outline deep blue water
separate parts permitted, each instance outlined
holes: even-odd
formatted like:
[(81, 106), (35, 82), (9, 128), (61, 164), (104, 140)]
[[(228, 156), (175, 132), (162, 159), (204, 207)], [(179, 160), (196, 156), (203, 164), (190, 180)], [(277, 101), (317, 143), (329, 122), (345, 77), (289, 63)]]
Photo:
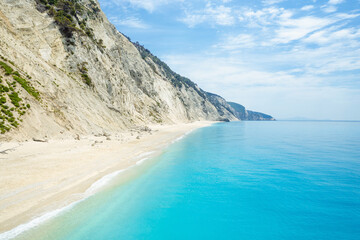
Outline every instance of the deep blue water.
[(221, 123), (195, 131), (182, 140), (169, 147), (150, 168), (131, 180), (98, 194), (79, 204), (74, 208), (36, 230), (22, 236), (26, 239), (64, 239), (68, 240), (99, 239), (149, 240), (204, 239), (240, 239), (244, 240), (273, 239), (360, 240), (360, 122), (277, 122), (243, 122)]

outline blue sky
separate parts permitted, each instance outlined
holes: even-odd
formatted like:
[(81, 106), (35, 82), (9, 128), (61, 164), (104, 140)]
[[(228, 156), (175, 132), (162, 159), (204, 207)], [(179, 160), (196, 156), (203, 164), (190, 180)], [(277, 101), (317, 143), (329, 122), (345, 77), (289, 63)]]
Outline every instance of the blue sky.
[(360, 120), (360, 0), (306, 0), (302, 1), (278, 0), (256, 0), (250, 1), (234, 0), (99, 0), (102, 8), (116, 28), (134, 41), (138, 41), (164, 61), (176, 72), (191, 79), (206, 91), (217, 93), (229, 100), (243, 104), (249, 109), (268, 113), (279, 119), (284, 118), (302, 117), (314, 119), (351, 120)]

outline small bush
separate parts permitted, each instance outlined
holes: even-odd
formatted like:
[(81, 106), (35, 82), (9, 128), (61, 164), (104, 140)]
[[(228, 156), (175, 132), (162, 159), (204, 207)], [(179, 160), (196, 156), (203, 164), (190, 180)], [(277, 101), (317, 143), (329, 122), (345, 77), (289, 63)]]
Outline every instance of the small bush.
[(89, 78), (88, 74), (84, 73), (81, 75), (83, 79), (88, 86), (92, 86), (92, 81), (90, 77)]
[(13, 121), (12, 123), (11, 121), (11, 125), (16, 128), (19, 126), (18, 122), (17, 121)]
[(19, 97), (17, 92), (12, 92), (12, 93), (8, 95), (13, 105), (18, 108), (19, 106), (20, 108), (20, 104), (19, 102), (23, 100)]
[(81, 76), (84, 82), (89, 86), (93, 86), (92, 80), (89, 76), (88, 73), (88, 69), (86, 68), (87, 62), (83, 62), (83, 63), (78, 65), (79, 71), (81, 72)]
[(0, 91), (1, 93), (8, 92), (9, 92), (9, 88), (8, 87), (1, 84), (0, 85)]
[(14, 80), (18, 82), (27, 92), (38, 100), (40, 100), (40, 95), (38, 91), (33, 87), (31, 86), (29, 82), (22, 78), (21, 77), (13, 76)]
[(5, 63), (1, 61), (0, 60), (0, 65), (4, 70), (5, 71), (5, 75), (11, 75), (13, 71), (13, 70), (10, 66)]
[(20, 75), (18, 71), (16, 71), (12, 73), (14, 75), (20, 77)]

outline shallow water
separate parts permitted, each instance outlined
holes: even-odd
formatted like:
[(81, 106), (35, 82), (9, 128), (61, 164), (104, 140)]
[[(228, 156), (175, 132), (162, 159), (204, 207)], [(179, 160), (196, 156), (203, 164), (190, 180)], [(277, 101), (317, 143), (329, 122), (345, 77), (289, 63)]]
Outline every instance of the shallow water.
[(148, 240), (169, 239), (310, 239), (354, 239), (358, 240), (360, 235), (360, 122), (291, 122), (279, 121), (277, 122), (243, 122), (221, 123), (195, 131), (171, 146), (155, 161), (142, 169), (142, 173), (97, 194), (84, 201), (52, 220), (35, 229), (22, 234), (19, 239), (64, 239), (68, 240), (99, 239), (144, 239)]

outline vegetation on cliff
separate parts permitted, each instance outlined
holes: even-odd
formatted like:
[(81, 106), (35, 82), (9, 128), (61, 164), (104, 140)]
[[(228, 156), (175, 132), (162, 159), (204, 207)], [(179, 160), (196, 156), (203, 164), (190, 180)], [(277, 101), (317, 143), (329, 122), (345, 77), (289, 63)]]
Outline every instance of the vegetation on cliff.
[(0, 56), (1, 59), (0, 64), (0, 133), (3, 134), (9, 131), (14, 128), (17, 128), (23, 120), (22, 121), (22, 116), (26, 114), (27, 110), (30, 108), (30, 104), (20, 97), (21, 93), (20, 89), (18, 89), (19, 85), (32, 96), (36, 99), (40, 101), (40, 95), (38, 91), (31, 85), (30, 81), (24, 78), (31, 78), (26, 73), (26, 77), (23, 77), (19, 72), (14, 70), (9, 64), (13, 65), (15, 67), (13, 62), (10, 61), (4, 57)]
[(83, 63), (78, 65), (79, 70), (81, 73), (82, 80), (90, 87), (94, 86), (93, 85), (93, 84), (92, 80), (88, 74), (88, 69), (86, 68), (87, 62), (83, 62)]
[(36, 0), (37, 4), (37, 9), (42, 12), (47, 12), (49, 16), (53, 17), (55, 23), (59, 26), (59, 30), (67, 41), (65, 42), (69, 45), (73, 45), (75, 41), (71, 41), (75, 32), (79, 33), (79, 34), (88, 36), (99, 48), (105, 48), (102, 40), (96, 40), (93, 29), (88, 26), (87, 22), (89, 18), (96, 18), (97, 14), (100, 10), (95, 1), (90, 0), (88, 4), (79, 3), (79, 0)]

